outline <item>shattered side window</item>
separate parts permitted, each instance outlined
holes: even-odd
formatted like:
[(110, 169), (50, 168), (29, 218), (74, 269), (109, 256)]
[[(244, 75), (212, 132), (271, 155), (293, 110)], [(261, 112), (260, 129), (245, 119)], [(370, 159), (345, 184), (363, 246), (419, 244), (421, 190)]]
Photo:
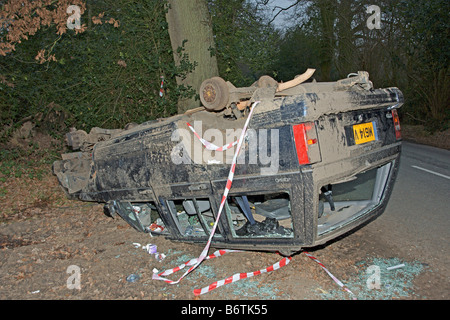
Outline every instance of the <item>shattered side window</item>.
[(292, 238), (294, 235), (289, 194), (283, 192), (279, 193), (254, 195), (237, 195), (228, 197), (225, 208), (227, 216), (234, 237), (251, 238)]
[(132, 226), (139, 231), (144, 232), (149, 232), (157, 234), (167, 234), (168, 232), (160, 215), (156, 207), (154, 202), (135, 203), (116, 201), (114, 201), (114, 207), (116, 212), (126, 221)]
[[(167, 201), (168, 208), (178, 229), (183, 236), (190, 237), (196, 237), (209, 236), (215, 222), (215, 218), (212, 211), (211, 204), (208, 198), (191, 198), (193, 199), (173, 200)], [(217, 228), (214, 236), (220, 236), (220, 232)]]

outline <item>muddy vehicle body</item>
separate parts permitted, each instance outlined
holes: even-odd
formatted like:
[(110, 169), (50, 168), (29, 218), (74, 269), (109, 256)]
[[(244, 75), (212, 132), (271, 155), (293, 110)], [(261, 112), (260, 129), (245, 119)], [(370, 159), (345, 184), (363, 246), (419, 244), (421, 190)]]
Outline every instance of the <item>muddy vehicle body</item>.
[(217, 217), (236, 146), (225, 150), (207, 150), (199, 137), (220, 146), (237, 141), (249, 114), (250, 107), (254, 109), (236, 165), (232, 184), (212, 239), (212, 247), (224, 248), (277, 251), (287, 254), (323, 243), (362, 225), (382, 213), (389, 199), (398, 170), (401, 147), (401, 138), (397, 110), (403, 103), (403, 94), (396, 88), (374, 89), (365, 71), (336, 82), (307, 82), (303, 79), (296, 80), (293, 86), (282, 87), (271, 80), (264, 79), (248, 88), (237, 88), (221, 79), (207, 80), (200, 93), (205, 107), (159, 121), (151, 121), (122, 130), (93, 129), (90, 134), (77, 130), (67, 135), (69, 145), (82, 151), (63, 155), (63, 160), (54, 163), (53, 170), (66, 193), (73, 199), (105, 203), (105, 212), (112, 216), (120, 216), (139, 231), (162, 235), (171, 240), (204, 243), (208, 240)]

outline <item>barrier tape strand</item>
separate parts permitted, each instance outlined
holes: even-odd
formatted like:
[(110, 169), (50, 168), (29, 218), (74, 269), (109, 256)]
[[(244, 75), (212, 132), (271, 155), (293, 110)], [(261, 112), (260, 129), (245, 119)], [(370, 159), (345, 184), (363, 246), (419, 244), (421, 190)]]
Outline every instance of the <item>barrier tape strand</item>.
[(282, 267), (287, 265), (293, 259), (290, 257), (285, 257), (280, 261), (267, 268), (248, 273), (237, 273), (225, 279), (220, 280), (213, 283), (201, 289), (196, 289), (193, 291), (196, 296), (204, 294), (209, 292), (221, 286), (232, 283), (236, 282), (243, 279), (248, 278), (265, 273), (271, 272), (276, 270)]
[[(183, 278), (201, 264), (201, 263), (207, 256), (208, 251), (210, 247), (211, 242), (214, 235), (226, 200), (230, 189), (232, 184), (233, 179), (238, 155), (244, 139), (246, 131), (254, 110), (259, 103), (260, 102), (255, 102), (252, 107), (243, 129), (239, 138), (236, 151), (234, 155), (231, 167), (229, 173), (226, 186), (223, 194), (219, 209), (216, 220), (211, 231), (209, 238), (203, 250), (200, 255), (197, 259), (193, 259), (188, 262), (183, 266), (192, 265), (177, 281), (172, 281), (167, 279), (163, 279), (157, 274), (153, 273), (152, 279), (159, 280), (163, 280), (171, 284), (176, 284), (180, 282)], [(177, 271), (178, 271), (180, 267), (176, 267)], [(171, 274), (176, 271), (171, 270)], [(163, 272), (161, 275), (165, 273)]]
[(352, 291), (346, 286), (329, 271), (319, 260), (310, 254), (308, 252), (304, 251), (305, 255), (320, 265), (325, 272), (338, 284), (341, 288), (352, 295), (355, 300), (356, 298), (356, 297)]
[(187, 123), (188, 127), (194, 134), (205, 147), (207, 150), (214, 151), (219, 151), (219, 152), (227, 150), (233, 147), (238, 144), (238, 140), (235, 141), (231, 143), (225, 145), (221, 147), (219, 147), (212, 143), (200, 137), (199, 134), (198, 134), (190, 123)]

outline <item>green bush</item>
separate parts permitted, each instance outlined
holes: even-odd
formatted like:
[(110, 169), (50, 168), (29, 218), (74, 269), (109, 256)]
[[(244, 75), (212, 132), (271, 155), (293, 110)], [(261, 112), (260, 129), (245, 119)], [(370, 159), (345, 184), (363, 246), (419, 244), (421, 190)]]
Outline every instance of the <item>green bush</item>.
[[(194, 94), (189, 89), (176, 84), (175, 76), (181, 76), (191, 71), (193, 66), (186, 58), (179, 68), (175, 66), (165, 17), (166, 1), (152, 0), (138, 2), (119, 0), (86, 1), (87, 9), (81, 18), (81, 23), (87, 26), (86, 32), (78, 34), (71, 30), (59, 37), (53, 28), (46, 27), (28, 40), (16, 46), (16, 50), (5, 57), (0, 57), (0, 74), (8, 81), (0, 81), (0, 123), (2, 127), (16, 123), (24, 117), (46, 112), (50, 103), (58, 104), (69, 116), (66, 120), (66, 125), (73, 126), (87, 130), (95, 126), (114, 128), (119, 128), (130, 122), (140, 123), (145, 121), (175, 114), (177, 110), (177, 101), (180, 96), (190, 96)], [(58, 61), (39, 64), (34, 58), (40, 49), (52, 50)], [(106, 23), (94, 24), (91, 18), (104, 12), (103, 21), (113, 18), (121, 22), (118, 28)], [(159, 96), (161, 76), (164, 76), (164, 97)], [(184, 54), (181, 47), (180, 54)]]

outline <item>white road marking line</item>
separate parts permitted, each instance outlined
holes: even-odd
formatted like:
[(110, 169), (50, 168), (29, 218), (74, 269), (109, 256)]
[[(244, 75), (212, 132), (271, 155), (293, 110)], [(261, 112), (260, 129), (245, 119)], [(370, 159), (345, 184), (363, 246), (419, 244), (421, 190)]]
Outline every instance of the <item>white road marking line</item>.
[(412, 166), (412, 167), (429, 173), (445, 178), (450, 180), (450, 177), (446, 175), (442, 174), (426, 169), (416, 166)]

